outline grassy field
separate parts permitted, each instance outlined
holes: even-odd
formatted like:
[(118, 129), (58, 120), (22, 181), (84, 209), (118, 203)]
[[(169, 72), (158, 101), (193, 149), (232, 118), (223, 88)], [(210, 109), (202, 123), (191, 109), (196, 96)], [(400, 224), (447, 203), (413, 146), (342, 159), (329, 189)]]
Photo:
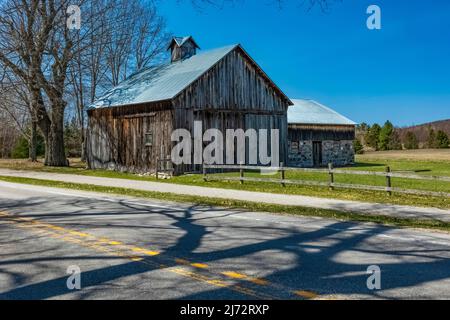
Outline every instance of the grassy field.
[[(338, 189), (331, 191), (324, 187), (302, 186), (289, 185), (283, 188), (280, 184), (272, 183), (248, 182), (242, 185), (236, 181), (212, 181), (204, 182), (201, 175), (183, 175), (163, 182), (214, 187), (287, 194), (295, 194), (340, 199), (409, 205), (424, 206), (430, 206), (442, 208), (450, 208), (450, 198), (398, 194), (388, 195), (384, 192)], [(450, 176), (450, 150), (427, 150), (426, 153), (435, 155), (439, 160), (423, 160), (423, 150), (418, 150), (416, 157), (413, 152), (404, 152), (398, 151), (392, 152), (374, 153), (358, 156), (356, 165), (346, 169), (353, 170), (376, 171), (384, 171), (387, 164), (394, 172), (411, 173), (422, 175)], [(100, 170), (86, 170), (85, 165), (76, 159), (71, 159), (71, 168), (52, 168), (44, 167), (41, 162), (33, 164), (25, 160), (0, 160), (0, 167), (6, 168), (50, 172), (79, 174), (93, 176), (155, 181), (154, 177)], [(445, 192), (450, 193), (450, 182), (444, 182), (393, 178), (393, 186), (401, 188)], [(385, 177), (347, 175), (336, 175), (335, 182), (385, 186)], [(287, 172), (286, 178), (319, 181), (327, 181), (329, 175), (321, 173)], [(259, 177), (260, 173), (248, 172), (246, 176)], [(235, 172), (226, 176), (238, 176)], [(263, 176), (271, 178), (273, 176)]]
[(365, 161), (378, 160), (386, 161), (393, 160), (400, 160), (423, 161), (446, 161), (450, 162), (450, 149), (421, 149), (419, 150), (383, 151), (371, 152), (367, 152), (366, 154), (359, 156), (360, 159), (364, 159)]

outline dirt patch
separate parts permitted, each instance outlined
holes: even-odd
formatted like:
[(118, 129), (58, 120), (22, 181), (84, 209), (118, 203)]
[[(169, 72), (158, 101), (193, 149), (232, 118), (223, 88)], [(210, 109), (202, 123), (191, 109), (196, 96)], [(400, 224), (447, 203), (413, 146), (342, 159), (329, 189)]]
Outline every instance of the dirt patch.
[(450, 149), (420, 149), (418, 150), (403, 150), (399, 151), (395, 150), (391, 151), (385, 151), (369, 152), (357, 157), (361, 160), (400, 160), (433, 161), (450, 161)]
[[(35, 169), (40, 169), (44, 168), (44, 159), (40, 159), (39, 158), (37, 162), (32, 162), (27, 159), (0, 159), (0, 167), (4, 168), (15, 169), (19, 169), (17, 170), (24, 169), (30, 170)], [(82, 161), (78, 158), (70, 158), (69, 160), (70, 166), (74, 168), (85, 167), (85, 164), (81, 162)]]

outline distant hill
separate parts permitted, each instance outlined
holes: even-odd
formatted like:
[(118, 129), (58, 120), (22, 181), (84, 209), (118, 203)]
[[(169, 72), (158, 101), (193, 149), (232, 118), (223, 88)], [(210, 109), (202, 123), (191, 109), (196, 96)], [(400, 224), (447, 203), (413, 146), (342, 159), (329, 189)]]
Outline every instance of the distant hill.
[(408, 131), (412, 131), (416, 136), (420, 145), (426, 143), (428, 136), (428, 129), (430, 126), (436, 131), (441, 130), (445, 132), (450, 136), (450, 119), (446, 119), (448, 120), (443, 120), (424, 124), (412, 126), (408, 127), (398, 128), (398, 131), (403, 142), (405, 136)]

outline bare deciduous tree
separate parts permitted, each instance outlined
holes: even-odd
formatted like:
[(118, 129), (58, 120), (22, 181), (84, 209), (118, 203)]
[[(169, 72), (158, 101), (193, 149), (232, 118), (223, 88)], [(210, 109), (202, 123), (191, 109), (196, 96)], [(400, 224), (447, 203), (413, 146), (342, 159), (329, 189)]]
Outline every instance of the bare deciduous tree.
[[(46, 145), (46, 165), (63, 166), (67, 164), (64, 153), (63, 130), (63, 121), (65, 104), (63, 98), (65, 79), (65, 70), (69, 61), (73, 44), (65, 27), (66, 7), (66, 1), (20, 0), (7, 0), (1, 3), (0, 16), (0, 62), (13, 73), (17, 78), (21, 79), (29, 91), (30, 95), (31, 105), (39, 127), (44, 136)], [(51, 104), (49, 110), (46, 109), (42, 95), (42, 90), (46, 93)]]
[[(342, 0), (294, 0), (301, 6), (306, 7), (308, 11), (315, 7), (319, 7), (323, 12), (327, 12), (330, 8), (330, 5), (335, 2), (342, 2)], [(195, 8), (201, 8), (205, 5), (216, 5), (223, 6), (228, 3), (234, 3), (244, 1), (242, 0), (189, 0)], [(269, 0), (268, 3), (272, 3), (278, 7), (282, 8), (284, 4), (291, 0)], [(262, 3), (267, 5), (267, 2)]]
[[(108, 82), (114, 85), (125, 78), (129, 73), (146, 66), (161, 53), (164, 41), (164, 21), (157, 15), (155, 7), (140, 0), (77, 0), (0, 0), (0, 65), (22, 83), (28, 94), (31, 117), (42, 133), (45, 140), (45, 164), (52, 166), (63, 166), (67, 165), (64, 149), (64, 118), (68, 100), (74, 98), (80, 126), (84, 128), (84, 106), (94, 100), (104, 84)], [(67, 28), (67, 7), (76, 4), (82, 9), (82, 29), (73, 31)]]
[(28, 91), (21, 82), (16, 82), (13, 75), (3, 70), (0, 74), (0, 123), (2, 124), (0, 130), (0, 157), (10, 157), (12, 152), (20, 134), (29, 142), (30, 150), (29, 155), (31, 161), (36, 161), (36, 147), (35, 130), (35, 126), (31, 125), (30, 131), (30, 114), (30, 104)]
[(82, 50), (78, 50), (74, 56), (69, 67), (70, 79), (76, 112), (76, 117), (81, 131), (82, 147), (82, 158), (84, 158), (85, 120), (85, 106), (91, 104), (105, 89), (117, 84), (129, 75), (146, 67), (160, 58), (164, 53), (170, 36), (165, 31), (165, 23), (163, 18), (159, 16), (152, 1), (130, 0), (116, 0), (102, 1), (96, 0), (85, 4), (82, 8), (83, 12), (96, 13), (95, 18), (83, 22), (83, 28), (90, 31), (88, 36), (83, 38)]

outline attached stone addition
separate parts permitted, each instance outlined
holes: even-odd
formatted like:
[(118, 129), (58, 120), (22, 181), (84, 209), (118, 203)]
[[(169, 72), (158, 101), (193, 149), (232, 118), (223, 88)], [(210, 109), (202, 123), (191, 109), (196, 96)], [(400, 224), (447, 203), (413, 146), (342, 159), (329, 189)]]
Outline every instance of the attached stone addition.
[(353, 146), (353, 141), (347, 141), (343, 140), (339, 141), (322, 141), (322, 156), (323, 160), (322, 165), (328, 165), (328, 163), (332, 163), (335, 166), (344, 166), (353, 165), (355, 161), (355, 156)]
[(290, 166), (303, 167), (326, 167), (331, 162), (336, 168), (355, 164), (355, 156), (353, 148), (353, 142), (355, 138), (356, 123), (324, 105), (313, 100), (297, 99), (291, 99), (294, 105), (288, 108), (288, 157)]
[[(353, 146), (353, 142), (350, 140), (342, 140), (336, 141), (330, 140), (321, 141), (322, 153), (322, 159), (320, 166), (326, 167), (330, 162), (336, 167), (348, 166), (355, 164), (355, 156)], [(313, 141), (288, 141), (289, 151), (289, 165), (296, 167), (314, 167), (313, 145)]]
[(312, 141), (288, 141), (289, 155), (289, 166), (308, 167), (312, 167), (314, 166), (313, 162), (313, 158)]

